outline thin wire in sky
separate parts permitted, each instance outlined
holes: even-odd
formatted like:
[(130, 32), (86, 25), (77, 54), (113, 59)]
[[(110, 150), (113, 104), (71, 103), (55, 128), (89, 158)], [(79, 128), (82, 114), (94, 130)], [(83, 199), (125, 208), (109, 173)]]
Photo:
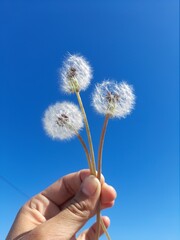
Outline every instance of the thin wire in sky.
[(27, 194), (20, 189), (16, 186), (10, 181), (3, 176), (0, 175), (0, 179), (10, 186), (12, 188), (22, 196), (26, 198), (27, 199), (31, 198), (27, 195), (29, 194)]

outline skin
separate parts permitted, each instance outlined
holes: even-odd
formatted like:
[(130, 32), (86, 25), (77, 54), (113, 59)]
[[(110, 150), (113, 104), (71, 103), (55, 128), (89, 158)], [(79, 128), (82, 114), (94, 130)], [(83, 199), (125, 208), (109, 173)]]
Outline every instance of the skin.
[[(116, 196), (116, 192), (113, 187), (109, 186), (105, 181), (102, 175), (100, 183), (96, 177), (90, 175), (89, 170), (81, 170), (81, 171), (70, 174), (63, 177), (54, 183), (46, 189), (32, 198), (21, 208), (7, 237), (6, 240), (73, 240), (91, 240), (95, 238), (96, 232), (96, 223), (82, 233), (76, 238), (76, 234), (92, 216), (96, 215), (97, 209), (97, 204), (100, 197), (101, 205), (101, 209), (113, 207)], [(103, 220), (106, 227), (110, 226), (110, 221), (108, 217), (102, 217)], [(102, 228), (100, 232), (101, 236), (103, 233)]]

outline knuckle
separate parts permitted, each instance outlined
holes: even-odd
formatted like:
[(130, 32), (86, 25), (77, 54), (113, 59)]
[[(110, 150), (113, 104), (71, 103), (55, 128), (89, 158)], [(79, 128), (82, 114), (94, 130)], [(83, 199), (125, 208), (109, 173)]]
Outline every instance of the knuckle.
[(90, 204), (88, 204), (88, 201), (83, 200), (79, 201), (78, 199), (74, 198), (73, 198), (70, 203), (67, 207), (67, 208), (71, 213), (77, 217), (79, 217), (79, 218), (84, 220), (88, 219), (91, 215), (92, 208)]
[(39, 194), (34, 197), (30, 199), (29, 204), (28, 204), (31, 209), (35, 209), (39, 212), (43, 214), (45, 210), (49, 204), (49, 200), (42, 194)]
[(27, 218), (28, 215), (29, 217), (33, 223), (38, 225), (41, 224), (46, 221), (46, 219), (44, 215), (47, 204), (47, 203), (46, 199), (39, 194), (32, 198), (20, 209), (19, 214), (21, 214), (25, 216)]
[(65, 177), (59, 180), (62, 181), (62, 185), (66, 188), (65, 189), (69, 196), (70, 196), (74, 195), (75, 191), (74, 188), (72, 188), (71, 184), (69, 184)]
[(28, 234), (27, 235), (25, 238), (26, 239), (22, 238), (22, 240), (29, 240), (33, 239), (34, 240), (38, 240), (47, 239), (47, 233), (46, 236), (44, 232), (40, 230), (36, 231), (37, 230), (33, 230)]

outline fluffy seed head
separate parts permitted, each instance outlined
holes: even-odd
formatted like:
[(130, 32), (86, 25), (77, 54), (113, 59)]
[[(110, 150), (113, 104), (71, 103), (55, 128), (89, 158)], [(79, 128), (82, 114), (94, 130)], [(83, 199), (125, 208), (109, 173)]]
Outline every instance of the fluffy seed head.
[(60, 71), (61, 78), (62, 82), (61, 84), (62, 90), (68, 93), (72, 93), (78, 91), (85, 90), (88, 86), (90, 83), (91, 78), (92, 80), (92, 70), (89, 64), (85, 59), (85, 58), (79, 55), (69, 55), (65, 61), (64, 62), (61, 70)]
[(48, 107), (48, 108), (45, 112), (43, 119), (43, 125), (45, 130), (48, 135), (54, 139), (61, 139), (59, 140), (69, 139), (76, 135), (76, 131), (77, 133), (83, 126), (83, 119), (81, 113), (79, 109), (75, 104), (67, 102), (65, 102), (59, 103), (59, 102), (55, 104)]
[(97, 111), (98, 112), (105, 115), (108, 114), (112, 117), (124, 118), (125, 117), (130, 113), (134, 106), (135, 102), (135, 95), (134, 95), (132, 86), (131, 86), (124, 82), (118, 83), (117, 83), (113, 81), (103, 81), (101, 84), (97, 84), (94, 92), (92, 98), (92, 103), (94, 107)]

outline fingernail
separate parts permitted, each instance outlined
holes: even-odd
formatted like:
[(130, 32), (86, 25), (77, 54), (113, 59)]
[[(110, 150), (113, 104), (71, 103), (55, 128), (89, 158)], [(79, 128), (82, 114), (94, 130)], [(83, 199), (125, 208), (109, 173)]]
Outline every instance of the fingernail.
[(94, 196), (100, 183), (99, 182), (97, 178), (92, 175), (91, 175), (86, 178), (84, 180), (82, 184), (82, 191), (85, 195), (90, 196)]

